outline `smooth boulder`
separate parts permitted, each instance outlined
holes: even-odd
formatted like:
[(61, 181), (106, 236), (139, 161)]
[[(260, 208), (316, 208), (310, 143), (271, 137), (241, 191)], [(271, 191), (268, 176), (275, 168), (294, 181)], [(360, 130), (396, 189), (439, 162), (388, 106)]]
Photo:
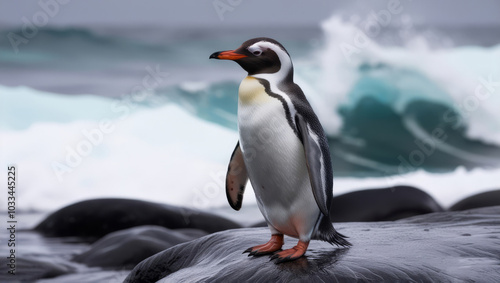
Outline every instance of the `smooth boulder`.
[[(246, 248), (266, 242), (269, 238), (269, 231), (265, 228), (250, 228), (231, 230), (215, 233), (193, 241), (175, 246), (143, 261), (134, 268), (124, 282), (318, 282), (495, 282), (500, 282), (500, 206), (458, 212), (444, 212), (427, 214), (396, 221), (386, 222), (341, 223), (336, 225), (338, 231), (350, 237), (353, 247), (341, 249), (319, 241), (312, 241), (305, 257), (292, 262), (277, 264), (269, 260), (269, 256), (249, 257), (242, 253)], [(285, 248), (289, 248), (296, 244), (296, 239), (285, 237)]]
[(65, 207), (53, 213), (35, 227), (35, 230), (46, 236), (57, 237), (80, 237), (84, 238), (97, 239), (109, 233), (137, 226), (148, 225), (162, 226), (171, 229), (191, 228), (198, 229), (211, 233), (229, 229), (239, 228), (241, 225), (223, 217), (201, 211), (164, 204), (150, 202), (130, 199), (93, 199), (76, 203)]
[(451, 206), (449, 210), (453, 211), (457, 211), (470, 209), (482, 207), (495, 206), (500, 205), (500, 190), (494, 190), (488, 191), (470, 196), (462, 200)]
[(113, 268), (132, 268), (141, 261), (159, 252), (181, 243), (184, 243), (208, 234), (200, 230), (188, 229), (183, 229), (173, 230), (157, 226), (140, 226), (111, 233), (105, 236), (93, 244), (90, 249), (74, 257), (74, 261), (82, 263), (92, 267), (95, 266)]
[(435, 212), (440, 212), (444, 210), (429, 194), (417, 188), (406, 186), (397, 186), (388, 188), (360, 190), (333, 197), (330, 213), (331, 220), (334, 222), (354, 222), (385, 221), (396, 220), (419, 215)]
[(18, 257), (16, 260), (15, 275), (9, 274), (9, 260), (2, 255), (0, 259), (0, 282), (33, 282), (42, 279), (54, 278), (60, 276), (73, 273), (75, 272), (75, 268), (69, 264), (65, 264), (62, 262), (51, 262), (44, 259), (30, 258)]

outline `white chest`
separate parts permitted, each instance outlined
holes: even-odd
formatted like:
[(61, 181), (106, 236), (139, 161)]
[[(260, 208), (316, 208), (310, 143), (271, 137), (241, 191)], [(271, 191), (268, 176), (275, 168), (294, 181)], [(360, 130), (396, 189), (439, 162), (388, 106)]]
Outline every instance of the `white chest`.
[(300, 143), (293, 130), (289, 125), (282, 102), (278, 99), (267, 94), (264, 88), (257, 79), (250, 77), (246, 77), (242, 82), (239, 89), (238, 116), (238, 125), (240, 138), (240, 142), (242, 149), (250, 163), (255, 159), (256, 155), (269, 154), (273, 156), (280, 156), (291, 151), (296, 150)]

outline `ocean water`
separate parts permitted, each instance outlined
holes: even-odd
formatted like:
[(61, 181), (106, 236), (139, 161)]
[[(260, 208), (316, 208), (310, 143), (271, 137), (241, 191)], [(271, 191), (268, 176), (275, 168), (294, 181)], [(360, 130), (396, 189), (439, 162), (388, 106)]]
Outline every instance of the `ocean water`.
[[(19, 211), (50, 211), (79, 200), (100, 197), (127, 197), (207, 209), (216, 207), (224, 210), (227, 205), (223, 183), (228, 160), (238, 139), (236, 118), (238, 84), (245, 74), (235, 63), (207, 60), (214, 51), (233, 49), (249, 38), (265, 35), (279, 40), (288, 50), (294, 62), (296, 82), (301, 86), (319, 117), (329, 138), (335, 178), (334, 195), (354, 190), (403, 184), (416, 186), (430, 193), (445, 207), (468, 195), (500, 187), (500, 45), (494, 40), (497, 28), (474, 29), (410, 27), (384, 30), (376, 37), (367, 36), (355, 23), (333, 16), (318, 27), (300, 28), (237, 29), (224, 31), (147, 28), (43, 28), (15, 53), (8, 39), (11, 33), (22, 34), (20, 29), (6, 28), (0, 31), (1, 171), (6, 175), (7, 164), (17, 164), (19, 178), (17, 191)], [(244, 205), (255, 208), (255, 199), (250, 187), (246, 192)], [(5, 194), (0, 194), (0, 201), (4, 204)]]

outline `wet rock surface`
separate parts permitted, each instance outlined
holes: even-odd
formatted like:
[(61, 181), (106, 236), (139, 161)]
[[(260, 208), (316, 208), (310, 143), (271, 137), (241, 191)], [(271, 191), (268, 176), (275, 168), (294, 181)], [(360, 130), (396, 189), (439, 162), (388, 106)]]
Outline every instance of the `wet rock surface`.
[(71, 273), (75, 271), (74, 267), (68, 264), (64, 264), (60, 262), (50, 262), (42, 259), (22, 258), (16, 259), (15, 268), (15, 274), (8, 273), (9, 269), (9, 260), (2, 258), (0, 261), (0, 282), (32, 282), (39, 279), (53, 278)]
[[(323, 280), (325, 282), (404, 282), (408, 281), (425, 282), (457, 282), (466, 281), (489, 282), (500, 282), (500, 210), (499, 206), (456, 212), (441, 212), (417, 216), (401, 220), (387, 222), (341, 223), (334, 225), (340, 232), (348, 236), (353, 246), (346, 249), (341, 249), (319, 241), (312, 241), (305, 257), (293, 262), (278, 264), (269, 261), (269, 256), (249, 257), (241, 252), (249, 247), (266, 242), (271, 237), (267, 228), (250, 228), (230, 230), (216, 233), (170, 248), (143, 261), (132, 270), (125, 282), (240, 282), (244, 281), (259, 282), (314, 282)], [(295, 245), (297, 240), (286, 236), (284, 249)]]

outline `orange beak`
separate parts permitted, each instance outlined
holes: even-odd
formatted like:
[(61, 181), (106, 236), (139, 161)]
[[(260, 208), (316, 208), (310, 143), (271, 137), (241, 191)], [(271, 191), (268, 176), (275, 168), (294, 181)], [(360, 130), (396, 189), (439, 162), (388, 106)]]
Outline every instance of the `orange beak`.
[(209, 59), (215, 58), (213, 59), (232, 60), (236, 60), (247, 57), (246, 55), (237, 53), (233, 50), (228, 50), (230, 51), (224, 51), (216, 52), (210, 55)]

